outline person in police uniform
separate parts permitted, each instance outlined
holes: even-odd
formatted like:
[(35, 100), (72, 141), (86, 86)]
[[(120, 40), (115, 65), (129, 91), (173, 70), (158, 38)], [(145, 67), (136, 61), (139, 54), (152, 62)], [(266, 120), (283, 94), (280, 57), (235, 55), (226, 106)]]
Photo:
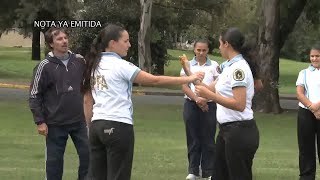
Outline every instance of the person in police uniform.
[(86, 59), (87, 61), (87, 68), (84, 77), (84, 84), (82, 90), (85, 93), (84, 98), (84, 107), (86, 120), (90, 126), (89, 130), (90, 154), (90, 180), (130, 180), (131, 174), (134, 147), (133, 116), (133, 110), (131, 98), (132, 90), (132, 83), (152, 85), (175, 84), (183, 84), (190, 83), (197, 80), (202, 80), (204, 76), (204, 72), (198, 72), (190, 76), (182, 77), (156, 76), (143, 71), (133, 64), (121, 58), (126, 56), (130, 45), (128, 32), (122, 27), (118, 25), (109, 24), (100, 32), (92, 44), (90, 52)]
[(316, 148), (318, 152), (318, 157), (320, 154), (320, 92), (320, 44), (316, 44), (311, 48), (310, 53), (310, 61), (311, 63), (308, 68), (300, 71), (296, 82), (296, 86), (297, 98), (299, 101), (299, 106), (297, 122), (298, 143), (299, 147), (299, 158), (300, 180), (315, 180), (316, 168)]
[(259, 145), (259, 131), (253, 118), (253, 111), (251, 107), (254, 94), (254, 81), (251, 68), (245, 58), (250, 58), (250, 51), (243, 51), (248, 48), (244, 48), (245, 38), (238, 28), (231, 28), (222, 33), (219, 40), (220, 44), (219, 48), (221, 53), (222, 57), (229, 60), (224, 65), (224, 69), (217, 79), (214, 91), (211, 90), (201, 85), (196, 85), (195, 91), (197, 95), (213, 101), (217, 103), (217, 120), (219, 124), (219, 132), (216, 141), (216, 156), (215, 160), (216, 174), (212, 179), (219, 180), (252, 180), (252, 166), (254, 157)]
[[(216, 122), (216, 104), (213, 102), (201, 97), (196, 96), (194, 92), (195, 88), (194, 83), (182, 85), (182, 90), (185, 94), (185, 99), (183, 113), (183, 117), (185, 125), (187, 143), (189, 168), (188, 169), (189, 173), (186, 178), (188, 180), (194, 180), (199, 177), (199, 165), (201, 168), (202, 178), (210, 178), (214, 172), (214, 160), (215, 144)], [(219, 75), (217, 68), (219, 68), (219, 64), (215, 61), (209, 59), (208, 55), (209, 49), (209, 42), (203, 38), (195, 42), (194, 49), (195, 56), (189, 63), (191, 73), (199, 71), (205, 72), (205, 76), (202, 82), (207, 85), (210, 85)], [(182, 67), (180, 74), (182, 76), (187, 76)]]

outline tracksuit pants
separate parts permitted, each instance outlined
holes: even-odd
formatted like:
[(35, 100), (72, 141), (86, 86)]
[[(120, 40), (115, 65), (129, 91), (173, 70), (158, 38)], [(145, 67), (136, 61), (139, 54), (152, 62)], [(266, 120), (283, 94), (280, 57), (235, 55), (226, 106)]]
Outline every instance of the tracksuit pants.
[(134, 134), (133, 125), (128, 124), (114, 121), (104, 120), (96, 120), (92, 122), (89, 133), (90, 151), (90, 173), (91, 180), (130, 180), (131, 176), (131, 172), (133, 159), (134, 147)]

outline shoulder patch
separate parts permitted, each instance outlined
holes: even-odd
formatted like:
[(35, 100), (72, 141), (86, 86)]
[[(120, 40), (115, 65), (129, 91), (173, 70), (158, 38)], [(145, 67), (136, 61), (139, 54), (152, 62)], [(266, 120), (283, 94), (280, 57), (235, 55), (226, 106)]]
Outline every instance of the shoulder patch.
[(245, 76), (245, 74), (243, 70), (239, 69), (235, 69), (233, 73), (233, 79), (237, 81), (241, 81), (244, 80)]

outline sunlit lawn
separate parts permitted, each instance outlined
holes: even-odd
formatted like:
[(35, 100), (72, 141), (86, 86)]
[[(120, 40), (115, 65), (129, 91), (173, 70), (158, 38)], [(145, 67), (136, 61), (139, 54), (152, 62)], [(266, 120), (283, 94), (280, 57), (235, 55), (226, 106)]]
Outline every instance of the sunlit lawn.
[[(134, 162), (132, 176), (132, 180), (174, 180), (185, 179), (187, 172), (187, 165), (186, 144), (184, 126), (182, 119), (182, 105), (175, 105), (135, 104), (134, 112), (135, 126), (135, 138), (136, 140)], [(9, 95), (7, 99), (0, 100), (0, 107), (1, 111), (0, 116), (1, 125), (0, 132), (0, 179), (7, 180), (39, 180), (44, 179), (44, 139), (36, 133), (31, 114), (27, 106), (26, 100), (17, 100), (11, 101)], [(253, 168), (255, 180), (291, 180), (298, 179), (298, 156), (296, 132), (296, 112), (287, 112), (280, 115), (266, 114), (256, 114), (256, 118), (260, 131), (260, 146), (255, 158)], [(65, 162), (64, 180), (75, 180), (77, 172), (77, 157), (73, 145), (69, 143), (66, 151)]]

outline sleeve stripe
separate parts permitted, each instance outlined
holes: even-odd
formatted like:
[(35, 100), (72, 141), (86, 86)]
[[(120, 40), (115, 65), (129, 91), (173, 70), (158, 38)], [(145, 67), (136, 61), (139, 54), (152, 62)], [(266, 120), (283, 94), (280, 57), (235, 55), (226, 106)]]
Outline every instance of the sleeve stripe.
[(37, 93), (38, 93), (38, 88), (39, 82), (41, 75), (43, 69), (46, 64), (50, 62), (46, 59), (42, 61), (39, 65), (37, 69), (37, 71), (35, 75), (33, 84), (32, 88), (31, 93), (30, 92), (32, 98), (35, 98)]

